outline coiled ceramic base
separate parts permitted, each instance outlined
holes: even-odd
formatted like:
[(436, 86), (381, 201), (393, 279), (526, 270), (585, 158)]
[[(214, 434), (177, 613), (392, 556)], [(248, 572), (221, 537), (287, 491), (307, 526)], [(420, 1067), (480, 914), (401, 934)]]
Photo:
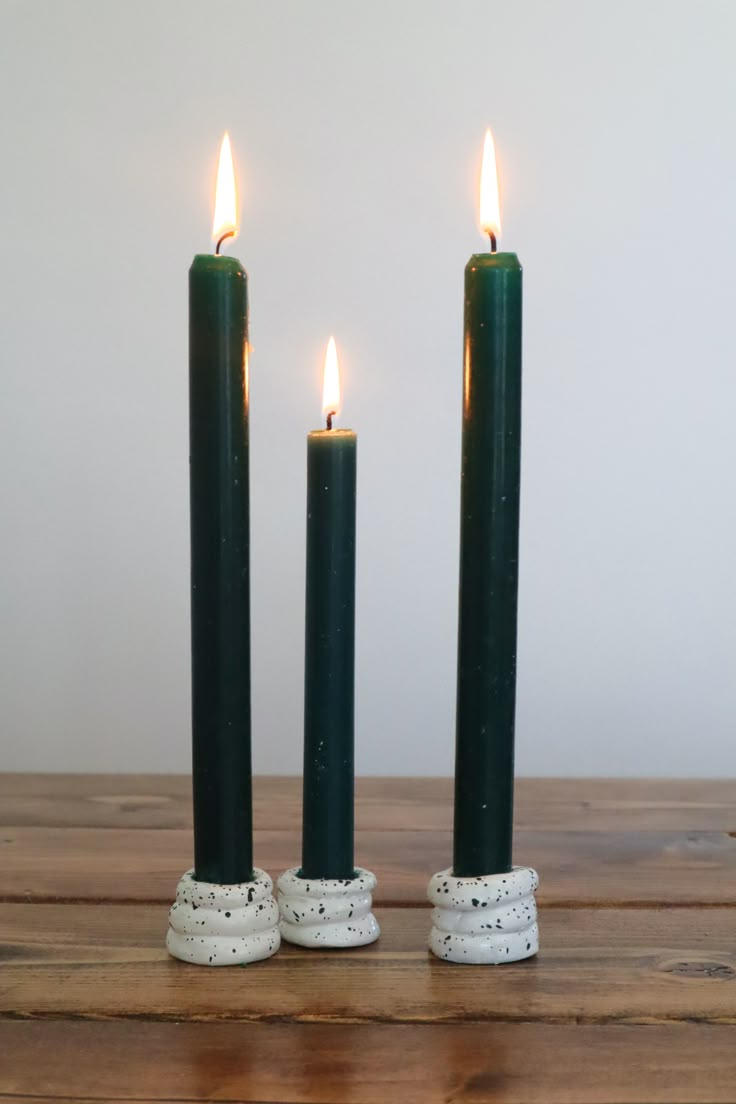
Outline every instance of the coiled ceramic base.
[(193, 869), (184, 874), (177, 887), (176, 900), (169, 912), (169, 928), (166, 940), (167, 949), (173, 957), (199, 965), (223, 966), (244, 964), (266, 959), (279, 949), (278, 909), (272, 893), (273, 883), (268, 874), (256, 867), (253, 880), (233, 885), (224, 885), (195, 880)]
[(518, 961), (535, 955), (540, 949), (535, 894), (539, 879), (535, 870), (523, 867), (513, 867), (510, 873), (477, 877), (454, 877), (449, 869), (436, 874), (429, 883), (428, 897), (433, 906), (429, 947), (437, 957), (456, 963), (479, 964), (500, 964)]
[(376, 878), (371, 872), (356, 867), (354, 879), (307, 879), (299, 877), (299, 871), (295, 868), (287, 871), (277, 879), (277, 897), (280, 916), (279, 926), (283, 940), (305, 947), (347, 948), (362, 946), (373, 942), (380, 936), (380, 928), (371, 911), (372, 893), (376, 886)]

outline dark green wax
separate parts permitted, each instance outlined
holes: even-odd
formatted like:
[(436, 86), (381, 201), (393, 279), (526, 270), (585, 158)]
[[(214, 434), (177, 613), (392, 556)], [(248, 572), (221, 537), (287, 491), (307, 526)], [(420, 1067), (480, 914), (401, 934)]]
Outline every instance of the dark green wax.
[(190, 361), (189, 365), (190, 441), (192, 702), (195, 878), (227, 885), (252, 879), (249, 533), (249, 455), (247, 355), (248, 331), (247, 277), (239, 261), (229, 256), (197, 255), (189, 272)]
[(302, 877), (346, 879), (354, 877), (354, 656), (356, 472), (357, 436), (347, 429), (310, 432), (307, 443), (307, 530), (303, 821)]
[(508, 872), (512, 862), (512, 839), (517, 622), (521, 401), (522, 270), (515, 253), (473, 255), (465, 270), (463, 423), (462, 434), (461, 531), (453, 873), (459, 877)]

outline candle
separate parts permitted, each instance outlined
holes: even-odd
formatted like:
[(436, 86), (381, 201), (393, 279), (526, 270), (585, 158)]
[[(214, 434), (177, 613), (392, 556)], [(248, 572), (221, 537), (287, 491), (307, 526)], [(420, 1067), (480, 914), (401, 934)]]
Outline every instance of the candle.
[(237, 235), (235, 180), (229, 138), (225, 135), (220, 153), (213, 232), (216, 253), (195, 256), (189, 274), (190, 357), (189, 361), (190, 437), (192, 711), (195, 879), (229, 885), (253, 878), (251, 784), (249, 549), (248, 323), (246, 274), (238, 259), (220, 254), (222, 242)]
[(340, 406), (339, 369), (334, 339), (330, 338), (325, 362), (323, 408), (327, 429), (309, 433), (307, 443), (307, 533), (303, 809), (302, 878), (352, 879), (354, 875), (353, 839), (354, 795), (354, 601), (355, 587), (356, 433), (332, 427)]
[(522, 269), (516, 254), (495, 252), (500, 223), (494, 147), (490, 131), (486, 134), (481, 181), (481, 228), (489, 236), (490, 252), (472, 255), (465, 272), (464, 349), (459, 616), (454, 840), (453, 873), (459, 877), (509, 872), (511, 868), (513, 799), (520, 459)]

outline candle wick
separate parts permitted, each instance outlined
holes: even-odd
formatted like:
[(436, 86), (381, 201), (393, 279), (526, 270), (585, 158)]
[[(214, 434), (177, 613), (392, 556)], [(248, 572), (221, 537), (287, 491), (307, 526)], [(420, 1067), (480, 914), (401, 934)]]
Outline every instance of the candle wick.
[(326, 415), (326, 426), (327, 430), (332, 430), (333, 427), (332, 424), (333, 417), (336, 415), (336, 411), (329, 411)]
[(234, 231), (228, 231), (222, 235), (219, 239), (216, 244), (215, 255), (220, 255), (220, 249), (222, 244), (225, 240), (229, 238), (234, 237)]
[(497, 242), (496, 235), (491, 231), (489, 231), (490, 251), (493, 255), (497, 250)]

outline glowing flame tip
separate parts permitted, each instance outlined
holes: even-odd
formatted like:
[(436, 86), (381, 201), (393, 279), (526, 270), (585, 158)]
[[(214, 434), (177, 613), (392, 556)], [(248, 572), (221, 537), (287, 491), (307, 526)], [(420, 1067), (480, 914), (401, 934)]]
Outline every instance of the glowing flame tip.
[(225, 132), (221, 146), (218, 167), (212, 235), (216, 242), (225, 235), (236, 237), (238, 232), (237, 215), (237, 193), (234, 168), (229, 134)]
[(339, 414), (341, 397), (340, 388), (339, 367), (335, 339), (331, 335), (327, 347), (324, 367), (322, 413), (326, 417)]
[(480, 181), (480, 226), (484, 234), (499, 237), (501, 233), (501, 227), (498, 186), (494, 141), (490, 129), (487, 129), (485, 136)]

